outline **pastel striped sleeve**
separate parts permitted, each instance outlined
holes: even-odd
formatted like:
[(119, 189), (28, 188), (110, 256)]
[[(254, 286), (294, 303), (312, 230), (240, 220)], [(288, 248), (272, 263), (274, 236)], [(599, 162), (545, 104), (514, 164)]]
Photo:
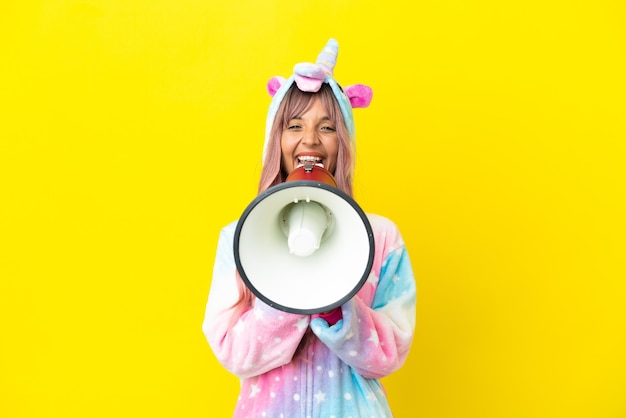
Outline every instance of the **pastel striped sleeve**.
[(210, 290), (203, 323), (203, 331), (212, 350), (220, 363), (233, 374), (243, 378), (259, 375), (290, 362), (309, 324), (309, 316), (286, 313), (275, 309), (257, 299), (252, 308), (233, 318), (235, 311), (232, 307), (239, 297), (235, 264), (232, 248), (234, 225), (230, 225), (221, 231), (216, 256)]
[(342, 306), (343, 319), (332, 326), (322, 319), (314, 319), (311, 323), (312, 330), (327, 346), (361, 375), (368, 378), (379, 378), (388, 375), (402, 366), (408, 354), (412, 341), (415, 325), (416, 289), (414, 276), (406, 248), (395, 226), (388, 221), (381, 239), (377, 243), (384, 255), (379, 271), (371, 273), (379, 276), (372, 303), (369, 304), (358, 296), (353, 298)]

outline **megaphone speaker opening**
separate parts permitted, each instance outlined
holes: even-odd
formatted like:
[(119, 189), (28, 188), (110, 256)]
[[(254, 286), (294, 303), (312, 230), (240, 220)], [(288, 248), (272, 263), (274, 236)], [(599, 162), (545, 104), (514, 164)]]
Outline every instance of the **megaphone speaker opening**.
[(321, 204), (311, 201), (300, 201), (286, 207), (282, 216), (283, 224), (283, 229), (287, 236), (287, 242), (290, 254), (302, 257), (309, 256), (319, 249), (322, 238), (330, 223), (329, 215), (326, 210)]
[[(233, 242), (233, 250), (236, 266), (245, 285), (261, 300), (274, 308), (293, 313), (310, 314), (328, 311), (344, 303), (356, 294), (367, 280), (372, 267), (374, 256), (374, 240), (371, 226), (366, 215), (352, 198), (335, 187), (322, 183), (303, 180), (282, 183), (270, 188), (255, 198), (244, 211), (236, 227)], [(292, 252), (288, 243), (290, 234), (297, 237), (292, 244)], [(302, 255), (313, 251), (309, 256)], [(304, 210), (298, 215), (300, 208)], [(288, 219), (290, 214), (293, 220)]]

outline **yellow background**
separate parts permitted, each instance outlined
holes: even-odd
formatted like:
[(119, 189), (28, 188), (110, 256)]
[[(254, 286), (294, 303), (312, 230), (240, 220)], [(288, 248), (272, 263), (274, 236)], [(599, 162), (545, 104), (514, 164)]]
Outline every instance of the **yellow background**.
[(329, 36), (341, 42), (336, 76), (342, 84), (366, 83), (375, 89), (371, 108), (355, 110), (358, 138), (356, 197), (365, 210), (386, 215), (400, 226), (413, 261), (419, 293), (416, 338), (405, 368), (384, 380), (397, 417), (452, 418), (626, 418), (626, 271), (625, 267), (626, 9), (624, 1), (477, 0), (371, 1), (42, 0), (1, 2), (0, 15), (0, 417), (200, 417), (231, 416), (239, 383), (218, 364), (200, 332), (219, 227), (236, 218), (255, 195), (268, 99), (264, 84), (273, 75), (289, 76), (294, 63), (314, 60)]

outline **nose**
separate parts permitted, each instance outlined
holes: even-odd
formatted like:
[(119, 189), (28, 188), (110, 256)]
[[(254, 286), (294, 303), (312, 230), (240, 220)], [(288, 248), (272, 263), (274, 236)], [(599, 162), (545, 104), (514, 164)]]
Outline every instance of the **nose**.
[(302, 139), (302, 143), (305, 145), (316, 145), (320, 143), (320, 141), (317, 132), (313, 129), (305, 129), (303, 133)]

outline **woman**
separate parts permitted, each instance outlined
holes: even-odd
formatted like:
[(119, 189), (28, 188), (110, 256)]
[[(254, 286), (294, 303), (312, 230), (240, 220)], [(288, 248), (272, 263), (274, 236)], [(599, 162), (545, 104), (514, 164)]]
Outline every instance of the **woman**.
[[(255, 297), (245, 286), (236, 270), (233, 252), (233, 238), (236, 222), (221, 230), (203, 329), (211, 348), (222, 365), (241, 379), (241, 390), (234, 417), (390, 417), (391, 413), (380, 379), (401, 367), (409, 351), (414, 331), (416, 291), (411, 265), (400, 233), (392, 222), (380, 216), (367, 214), (376, 240), (374, 263), (367, 282), (352, 299), (330, 312), (313, 315), (294, 314), (276, 310)], [(273, 97), (268, 116), (259, 193), (284, 181), (289, 173), (304, 161), (313, 161), (333, 173), (339, 189), (351, 196), (354, 156), (354, 127), (351, 108), (369, 106), (372, 90), (362, 85), (350, 86), (342, 90), (332, 76), (338, 44), (331, 39), (314, 64), (298, 64), (294, 69), (295, 74), (287, 80), (274, 77), (267, 86)]]

